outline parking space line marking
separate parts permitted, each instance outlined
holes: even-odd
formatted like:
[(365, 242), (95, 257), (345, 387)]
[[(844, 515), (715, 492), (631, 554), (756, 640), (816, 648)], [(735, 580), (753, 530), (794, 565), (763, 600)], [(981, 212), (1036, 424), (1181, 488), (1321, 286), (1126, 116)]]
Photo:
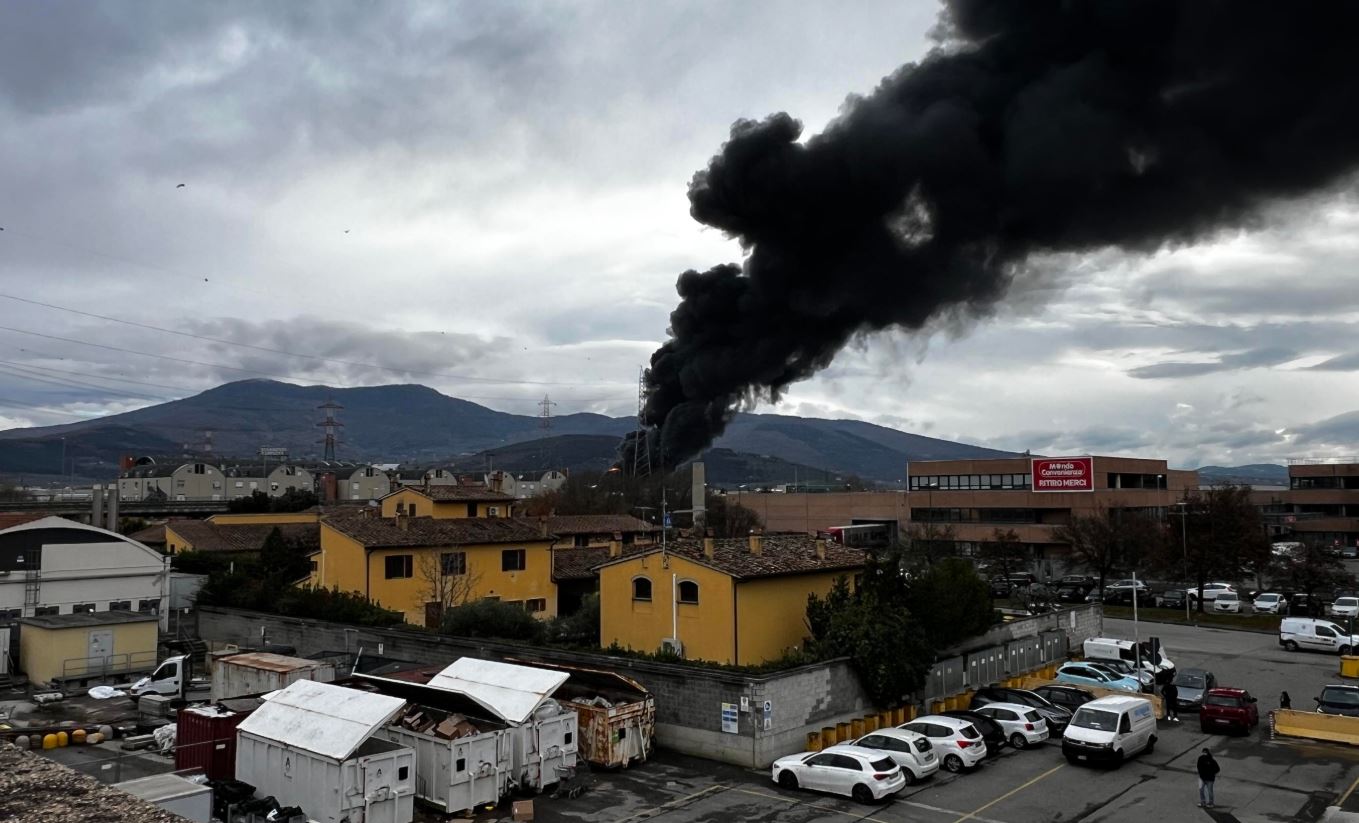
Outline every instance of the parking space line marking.
[(1359, 785), (1359, 777), (1356, 777), (1355, 781), (1353, 782), (1335, 804), (1336, 806), (1343, 807), (1345, 803)]
[(791, 804), (804, 806), (834, 813), (857, 820), (868, 821), (868, 823), (890, 823), (887, 821), (868, 816), (863, 816), (831, 806), (801, 800), (794, 797), (787, 797), (772, 793), (737, 787), (732, 787), (731, 791), (747, 794), (763, 798), (781, 800)]
[(1035, 777), (1012, 790), (969, 813), (963, 815), (953, 822), (960, 823), (967, 820), (976, 819), (978, 814), (1050, 776), (1063, 768), (1067, 764), (1061, 764)]
[(619, 820), (615, 823), (629, 823), (633, 821), (656, 816), (682, 806), (716, 790), (722, 790), (731, 788), (724, 784), (714, 784), (691, 794), (675, 798), (660, 805)]
[[(956, 815), (965, 814), (957, 810), (948, 809), (918, 802), (906, 800), (897, 800), (893, 803), (901, 804), (924, 810), (947, 815)], [(979, 816), (974, 812), (970, 819), (979, 823), (1002, 823), (1002, 821), (992, 819)]]

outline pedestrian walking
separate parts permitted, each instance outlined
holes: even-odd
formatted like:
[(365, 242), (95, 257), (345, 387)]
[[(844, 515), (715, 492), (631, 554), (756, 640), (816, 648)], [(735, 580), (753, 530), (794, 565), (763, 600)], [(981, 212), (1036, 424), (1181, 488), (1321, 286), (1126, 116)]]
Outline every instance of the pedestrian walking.
[(1202, 753), (1197, 761), (1197, 771), (1199, 778), (1199, 791), (1200, 801), (1198, 805), (1205, 808), (1214, 808), (1214, 785), (1215, 779), (1220, 770), (1219, 765), (1208, 748), (1203, 748)]
[(1279, 700), (1280, 708), (1286, 710), (1291, 709), (1291, 700), (1289, 694), (1285, 691), (1283, 691), (1280, 696)]
[(1178, 689), (1174, 682), (1170, 681), (1165, 684), (1162, 688), (1162, 695), (1166, 720), (1176, 723), (1180, 722), (1177, 709)]

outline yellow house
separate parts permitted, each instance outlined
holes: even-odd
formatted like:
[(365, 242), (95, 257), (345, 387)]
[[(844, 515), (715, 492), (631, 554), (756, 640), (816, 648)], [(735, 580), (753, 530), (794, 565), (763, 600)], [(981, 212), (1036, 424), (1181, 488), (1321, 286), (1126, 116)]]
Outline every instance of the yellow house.
[(266, 512), (218, 514), (206, 518), (206, 522), (222, 525), (267, 525), (314, 524), (319, 522), (324, 512), (321, 507), (316, 506), (299, 512)]
[(661, 545), (613, 549), (614, 556), (599, 566), (601, 643), (651, 652), (670, 645), (687, 658), (742, 665), (754, 665), (780, 657), (789, 649), (799, 647), (807, 635), (805, 616), (808, 594), (826, 595), (838, 576), (852, 576), (865, 566), (865, 552), (802, 536), (754, 536), (738, 540), (688, 539), (669, 543), (663, 552)]
[(120, 676), (139, 671), (150, 671), (156, 665), (158, 620), (155, 614), (122, 610), (21, 618), (19, 627), (20, 665), (32, 683), (38, 683), (98, 677), (106, 672)]
[(480, 486), (430, 485), (421, 487), (409, 486), (396, 490), (380, 499), (382, 517), (389, 518), (402, 514), (418, 517), (430, 517), (441, 519), (508, 517), (513, 515), (512, 507), (517, 498)]
[(402, 612), (410, 624), (437, 626), (444, 608), (489, 597), (518, 605), (536, 617), (547, 618), (557, 615), (557, 594), (552, 578), (552, 538), (538, 522), (506, 517), (441, 519), (409, 516), (380, 517), (375, 509), (333, 514), (321, 522), (320, 553), (312, 558), (316, 565), (310, 581), (313, 585), (360, 593), (379, 605)]
[(246, 522), (222, 524), (213, 520), (185, 520), (169, 521), (165, 527), (165, 549), (170, 554), (191, 551), (214, 553), (258, 553), (276, 527), (285, 539), (294, 540), (309, 549), (317, 547), (319, 528), (315, 519), (309, 522), (287, 522), (277, 525)]

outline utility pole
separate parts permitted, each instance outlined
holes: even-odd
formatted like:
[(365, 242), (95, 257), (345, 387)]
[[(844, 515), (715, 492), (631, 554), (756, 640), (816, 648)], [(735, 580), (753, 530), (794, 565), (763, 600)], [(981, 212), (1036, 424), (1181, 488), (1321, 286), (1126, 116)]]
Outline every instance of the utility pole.
[[(1182, 554), (1185, 578), (1188, 582), (1189, 570), (1187, 555), (1187, 518), (1189, 513), (1187, 507), (1187, 501), (1182, 501), (1176, 504), (1182, 510), (1178, 512), (1169, 512), (1173, 516), (1177, 516), (1181, 518), (1182, 530)], [(1191, 622), (1190, 605), (1190, 598), (1187, 590), (1184, 599), (1185, 603), (1186, 623)]]

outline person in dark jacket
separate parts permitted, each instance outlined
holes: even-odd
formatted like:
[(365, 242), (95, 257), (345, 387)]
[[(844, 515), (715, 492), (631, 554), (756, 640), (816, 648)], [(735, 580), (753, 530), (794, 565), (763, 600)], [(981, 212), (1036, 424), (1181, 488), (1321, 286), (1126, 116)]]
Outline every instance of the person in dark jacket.
[(1197, 772), (1199, 776), (1199, 785), (1200, 807), (1209, 808), (1214, 808), (1214, 780), (1221, 769), (1208, 748), (1203, 748), (1202, 753), (1197, 761)]
[(1171, 681), (1165, 684), (1162, 688), (1162, 695), (1164, 706), (1165, 719), (1179, 724), (1177, 704), (1178, 696), (1178, 687)]
[(1286, 691), (1282, 691), (1280, 698), (1280, 708), (1286, 710), (1291, 709), (1291, 699), (1289, 695)]

